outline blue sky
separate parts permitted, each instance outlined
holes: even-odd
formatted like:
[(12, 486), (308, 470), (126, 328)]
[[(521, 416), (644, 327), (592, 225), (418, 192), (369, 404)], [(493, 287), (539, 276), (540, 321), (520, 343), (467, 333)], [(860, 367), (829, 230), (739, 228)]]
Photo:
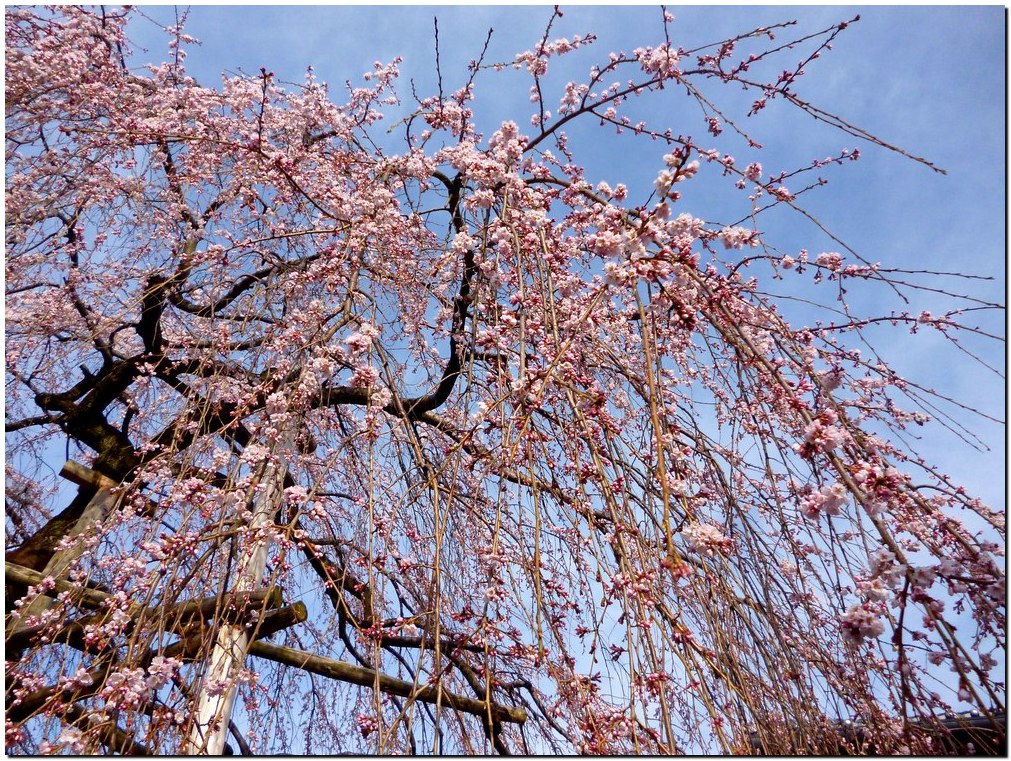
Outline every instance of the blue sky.
[[(897, 267), (965, 272), (995, 278), (966, 284), (924, 281), (930, 287), (967, 286), (986, 301), (1005, 301), (1005, 69), (1004, 8), (998, 6), (952, 7), (875, 6), (855, 7), (674, 6), (673, 44), (691, 48), (760, 26), (793, 19), (808, 33), (860, 14), (861, 19), (837, 39), (834, 49), (813, 65), (795, 89), (804, 97), (889, 142), (946, 168), (947, 176), (833, 130), (794, 110), (773, 106), (746, 123), (765, 147), (756, 157), (770, 171), (790, 168), (858, 146), (864, 158), (824, 173), (831, 183), (804, 200), (804, 206), (866, 259)], [(422, 98), (435, 92), (433, 17), (438, 16), (442, 75), (447, 92), (467, 81), (466, 64), (479, 53), (489, 26), (495, 29), (486, 61), (506, 61), (537, 44), (550, 13), (550, 6), (413, 6), (191, 6), (185, 30), (203, 43), (189, 50), (188, 67), (202, 84), (217, 84), (222, 71), (256, 73), (262, 66), (291, 82), (301, 82), (310, 64), (338, 100), (345, 80), (356, 83), (373, 62), (403, 56), (400, 111), (393, 109), (389, 123), (411, 110), (410, 80)], [(880, 329), (871, 336), (901, 373), (1005, 419), (1004, 381), (965, 359), (936, 336)], [(609, 51), (663, 42), (658, 6), (563, 6), (564, 17), (556, 21), (550, 37), (595, 33), (599, 39), (586, 54), (552, 61), (551, 82), (580, 76)], [(931, 432), (920, 448), (992, 505), (1004, 506), (1004, 427), (966, 416), (964, 420), (993, 450), (984, 454), (970, 450), (942, 431)], [(528, 125), (528, 78), (508, 71), (478, 77), (475, 109), (487, 134), (508, 117)], [(625, 152), (619, 142), (615, 151), (589, 151), (590, 179), (650, 189), (664, 151), (659, 144)], [(729, 185), (705, 180), (705, 167), (698, 180), (686, 186), (681, 209), (710, 220), (730, 221), (740, 206)], [(796, 214), (765, 219), (764, 232), (783, 252), (835, 250), (839, 247)], [(168, 50), (154, 25), (140, 18), (133, 28), (137, 62), (162, 60)], [(662, 102), (669, 112), (647, 114), (683, 132), (703, 137), (701, 118), (680, 99)], [(971, 343), (1001, 370), (1005, 353), (996, 343)], [(752, 97), (721, 87), (713, 96), (746, 108)], [(176, 9), (150, 6), (141, 10), (153, 19), (171, 23)], [(940, 299), (924, 297), (909, 309), (943, 311)], [(992, 332), (1004, 334), (1004, 316), (991, 316), (983, 323)], [(883, 312), (877, 291), (862, 303), (874, 311)], [(830, 292), (825, 290), (803, 293), (816, 301)], [(782, 59), (783, 67), (796, 63), (799, 53)]]

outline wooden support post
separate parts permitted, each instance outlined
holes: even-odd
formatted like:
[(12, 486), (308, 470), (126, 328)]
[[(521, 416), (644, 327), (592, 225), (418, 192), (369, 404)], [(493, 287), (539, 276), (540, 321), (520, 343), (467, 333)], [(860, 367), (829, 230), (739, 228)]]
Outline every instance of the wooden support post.
[[(82, 556), (84, 549), (80, 536), (96, 524), (104, 520), (110, 515), (119, 499), (111, 490), (118, 485), (108, 478), (72, 461), (68, 461), (61, 471), (61, 475), (76, 483), (98, 489), (67, 536), (69, 540), (78, 540), (69, 548), (55, 552), (41, 573), (43, 578), (62, 579), (71, 566)], [(41, 614), (53, 604), (53, 598), (45, 595), (38, 595), (19, 612), (20, 620), (14, 629), (25, 628), (27, 619)]]
[[(200, 689), (195, 714), (184, 749), (186, 755), (222, 755), (236, 695), (236, 680), (244, 662), (250, 642), (249, 634), (243, 626), (224, 624), (218, 630), (216, 641), (210, 656)], [(246, 531), (255, 536), (256, 531), (270, 523), (282, 500), (286, 462), (279, 454), (283, 445), (279, 442), (274, 448), (272, 456), (264, 465), (260, 480), (262, 491), (254, 497), (253, 514)], [(266, 542), (257, 541), (240, 548), (239, 569), (235, 586), (236, 591), (250, 591), (259, 587), (264, 575), (268, 547)], [(286, 434), (280, 440), (289, 443), (293, 439), (292, 422), (288, 421)]]

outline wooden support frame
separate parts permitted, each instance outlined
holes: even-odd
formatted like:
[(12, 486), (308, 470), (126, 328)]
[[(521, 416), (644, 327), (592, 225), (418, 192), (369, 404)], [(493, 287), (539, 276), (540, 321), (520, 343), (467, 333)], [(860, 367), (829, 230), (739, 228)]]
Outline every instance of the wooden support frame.
[[(99, 693), (102, 689), (107, 678), (117, 664), (107, 661), (87, 671), (90, 680), (87, 686), (69, 694), (63, 686), (43, 687), (23, 697), (18, 705), (7, 705), (6, 719), (16, 722), (23, 721), (36, 713), (55, 697), (81, 700)], [(149, 650), (130, 665), (146, 667), (157, 655), (184, 660), (192, 660), (198, 657), (205, 644), (206, 633), (202, 632), (191, 632), (183, 635), (180, 640), (162, 649)], [(254, 625), (249, 627), (248, 635), (252, 637), (264, 637), (305, 620), (307, 612), (303, 603), (296, 604), (268, 612)], [(72, 642), (68, 642), (72, 646), (76, 645)]]
[[(283, 607), (279, 589), (248, 589), (262, 573), (262, 558), (254, 557), (243, 570), (242, 583), (227, 596), (184, 601), (170, 606), (130, 605), (126, 612), (133, 619), (143, 617), (181, 635), (180, 639), (167, 647), (145, 653), (138, 662), (142, 666), (159, 654), (192, 662), (206, 645), (205, 619), (215, 616), (220, 627), (216, 649), (223, 652), (218, 670), (229, 671), (246, 654), (413, 701), (436, 704), (481, 718), (485, 722), (523, 724), (527, 719), (526, 710), (461, 695), (430, 685), (420, 685), (346, 662), (258, 640), (307, 620), (307, 608), (302, 602)], [(24, 649), (37, 636), (44, 633), (75, 649), (86, 650), (83, 635), (87, 625), (100, 622), (106, 613), (101, 610), (112, 595), (89, 586), (71, 583), (62, 577), (82, 553), (81, 544), (56, 553), (42, 572), (5, 560), (5, 579), (28, 586), (37, 586), (48, 578), (53, 582), (52, 593), (72, 592), (75, 605), (100, 611), (62, 624), (54, 636), (50, 626), (25, 626), (24, 621), (51, 606), (53, 598), (40, 594), (12, 621), (9, 616), (5, 630), (8, 650)], [(78, 536), (113, 512), (119, 500), (113, 480), (70, 460), (62, 468), (61, 476), (96, 493), (69, 535)], [(227, 731), (230, 708), (219, 703), (204, 710), (210, 716), (189, 739), (186, 751), (212, 753)], [(58, 687), (44, 687), (24, 697), (17, 706), (8, 706), (8, 720), (21, 721), (41, 710), (55, 697), (67, 698)], [(103, 725), (99, 741), (112, 751), (144, 756), (150, 751), (114, 724)], [(93, 683), (70, 697), (76, 702), (98, 694), (115, 665), (107, 660), (89, 671)], [(276, 499), (280, 484), (270, 484), (258, 507), (264, 515)], [(74, 723), (84, 720), (85, 712), (79, 705), (71, 705), (66, 717)], [(263, 611), (254, 625), (242, 624), (242, 618), (255, 608)], [(221, 642), (224, 632), (234, 643), (226, 651)], [(268, 480), (277, 480), (274, 473), (267, 473)]]
[[(258, 624), (258, 628), (273, 627), (265, 636), (305, 620), (305, 606), (301, 602), (286, 609), (279, 609), (283, 602), (280, 590), (275, 587), (269, 589), (234, 593), (225, 598), (213, 597), (185, 601), (166, 606), (146, 606), (132, 603), (125, 612), (132, 619), (146, 617), (150, 622), (163, 621), (165, 630), (183, 632), (214, 615), (231, 622), (240, 621), (250, 610), (257, 609), (268, 611)], [(41, 625), (28, 627), (16, 624), (6, 626), (5, 644), (9, 652), (30, 646), (32, 639), (42, 633), (52, 636), (54, 642), (63, 641), (76, 647), (75, 641), (80, 643), (85, 627), (90, 624), (101, 624), (110, 613), (100, 613), (66, 622), (54, 633), (49, 626)], [(81, 605), (99, 610), (111, 594), (57, 580), (55, 590), (81, 594)], [(5, 578), (31, 586), (40, 584), (44, 578), (41, 573), (6, 561), (5, 566)], [(283, 619), (277, 617), (281, 610), (288, 611)]]

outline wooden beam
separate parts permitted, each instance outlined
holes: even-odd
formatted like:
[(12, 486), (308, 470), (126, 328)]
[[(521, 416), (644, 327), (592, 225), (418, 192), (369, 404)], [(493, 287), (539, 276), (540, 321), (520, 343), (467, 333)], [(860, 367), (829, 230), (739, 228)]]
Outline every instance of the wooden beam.
[(433, 704), (438, 701), (445, 706), (486, 719), (491, 718), (499, 721), (523, 724), (527, 719), (526, 711), (521, 708), (502, 706), (440, 690), (433, 686), (417, 686), (411, 682), (399, 679), (365, 668), (291, 648), (259, 642), (250, 644), (249, 654), (345, 682), (366, 687), (378, 686), (380, 692)]
[[(113, 489), (119, 485), (115, 481), (74, 461), (68, 460), (61, 470), (61, 475), (74, 483), (86, 488), (92, 488), (96, 490), (80, 516), (67, 534), (67, 539), (79, 539), (68, 547), (54, 552), (41, 572), (44, 577), (63, 578), (74, 563), (82, 556), (84, 549), (81, 536), (97, 523), (104, 521), (116, 507), (120, 500), (120, 495), (114, 493)], [(42, 613), (52, 605), (55, 600), (47, 595), (39, 595), (30, 601), (21, 612), (21, 622), (25, 621), (32, 616)], [(15, 624), (15, 628), (20, 628), (21, 624)]]
[(306, 605), (300, 601), (290, 606), (268, 611), (255, 625), (250, 627), (252, 635), (257, 639), (265, 638), (290, 627), (306, 621), (308, 614)]
[[(67, 536), (72, 539), (78, 538), (95, 524), (104, 520), (110, 514), (117, 504), (119, 497), (106, 488), (96, 492)], [(43, 578), (48, 577), (59, 579), (63, 577), (74, 563), (83, 555), (84, 549), (83, 542), (79, 540), (66, 549), (57, 550), (52, 556), (41, 573)], [(55, 601), (47, 595), (38, 595), (22, 609), (20, 621), (24, 621), (47, 610)]]
[[(100, 608), (105, 600), (111, 596), (107, 593), (81, 585), (73, 584), (62, 579), (56, 579), (54, 589), (56, 593), (68, 591), (80, 596), (81, 603), (92, 608)], [(5, 560), (5, 578), (9, 581), (14, 581), (29, 586), (37, 586), (45, 578), (45, 574), (33, 569)]]
[(97, 490), (114, 488), (120, 484), (111, 479), (72, 460), (68, 460), (64, 465), (60, 472), (60, 476), (80, 486), (84, 486), (93, 488)]
[[(109, 490), (121, 485), (117, 482), (103, 475), (72, 460), (67, 460), (60, 472), (60, 476), (80, 486), (97, 490)], [(139, 514), (148, 518), (154, 517), (157, 511), (158, 504), (145, 497), (140, 506)]]

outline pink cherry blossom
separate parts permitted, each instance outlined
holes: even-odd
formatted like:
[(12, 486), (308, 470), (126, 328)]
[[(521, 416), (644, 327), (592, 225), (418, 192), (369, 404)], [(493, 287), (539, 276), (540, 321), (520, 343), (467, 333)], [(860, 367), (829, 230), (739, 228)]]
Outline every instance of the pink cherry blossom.
[(884, 623), (880, 620), (880, 615), (867, 604), (862, 604), (849, 607), (841, 618), (841, 624), (844, 640), (851, 644), (858, 645), (868, 638), (875, 638), (881, 635), (885, 629)]

